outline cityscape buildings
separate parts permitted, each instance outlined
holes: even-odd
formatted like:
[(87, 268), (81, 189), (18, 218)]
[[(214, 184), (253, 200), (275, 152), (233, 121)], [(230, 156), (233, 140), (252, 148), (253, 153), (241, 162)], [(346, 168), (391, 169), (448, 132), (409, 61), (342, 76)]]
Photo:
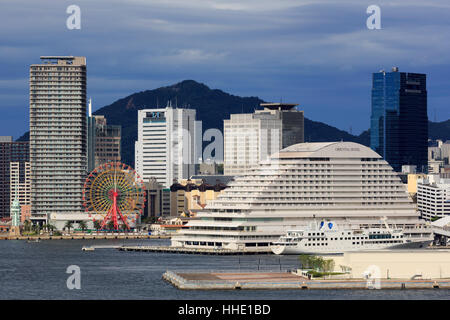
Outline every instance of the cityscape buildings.
[(279, 103), (262, 103), (263, 110), (257, 110), (252, 114), (231, 114), (229, 119), (224, 121), (224, 175), (239, 175), (258, 163), (259, 161), (264, 160), (271, 154), (291, 145), (304, 142), (304, 116), (303, 112), (296, 109), (297, 104)]
[(10, 201), (11, 205), (16, 196), (18, 201), (19, 201), (20, 207), (25, 206), (31, 206), (31, 169), (30, 162), (22, 162), (19, 161), (15, 162), (10, 162), (10, 195), (11, 193)]
[(31, 188), (32, 192), (31, 205), (31, 219), (35, 221), (44, 222), (50, 213), (60, 213), (79, 212), (83, 211), (82, 200), (82, 194), (83, 184), (86, 177), (87, 163), (86, 100), (86, 58), (70, 56), (41, 56), (41, 64), (31, 64), (30, 69), (30, 142)]
[(169, 188), (172, 184), (174, 180), (184, 179), (188, 178), (195, 173), (195, 127), (196, 109), (191, 109), (173, 108), (169, 106), (165, 108), (153, 109), (144, 109), (138, 111), (138, 139), (135, 144), (135, 164), (136, 170), (140, 177), (145, 181), (153, 177), (165, 188)]
[(141, 219), (150, 218), (155, 220), (163, 215), (164, 209), (166, 214), (170, 213), (170, 208), (171, 207), (167, 208), (167, 197), (168, 191), (165, 192), (163, 187), (155, 178), (151, 178), (144, 182), (146, 190), (147, 202), (146, 200), (145, 205)]
[(153, 177), (162, 187), (161, 200), (162, 204), (161, 215), (170, 215), (170, 187), (174, 181), (188, 178), (195, 173), (195, 129), (196, 109), (173, 108), (169, 103), (166, 108), (144, 109), (138, 111), (138, 139), (135, 144), (135, 168), (137, 173), (145, 182), (149, 182)]
[(450, 139), (444, 142), (439, 139), (435, 141), (429, 141), (428, 152), (428, 172), (431, 173), (446, 173), (446, 172), (450, 173)]
[(391, 72), (382, 71), (373, 74), (372, 91), (372, 103), (370, 137), (370, 147), (379, 154), (397, 171), (401, 170), (402, 165), (416, 165), (418, 172), (426, 172), (428, 165), (427, 161), (428, 133), (427, 98), (426, 74), (399, 72), (398, 67), (393, 67)]
[(99, 166), (108, 162), (121, 162), (121, 125), (108, 125), (106, 118), (102, 115), (95, 115), (88, 118), (88, 172), (90, 172)]
[(384, 227), (383, 220), (404, 230), (405, 235), (412, 238), (430, 238), (430, 231), (421, 221), (415, 207), (398, 175), (382, 157), (368, 147), (352, 142), (326, 142), (324, 143), (303, 143), (290, 146), (273, 155), (242, 175), (235, 178), (217, 199), (208, 204), (204, 211), (199, 211), (196, 217), (188, 222), (188, 229), (182, 230), (172, 237), (172, 245), (179, 247), (218, 247), (230, 249), (260, 251), (268, 251), (270, 243), (276, 240), (289, 229), (305, 228), (313, 221), (327, 219), (334, 221), (341, 228), (353, 228)]
[(422, 218), (426, 220), (431, 220), (435, 218), (441, 218), (446, 216), (450, 216), (450, 179), (446, 179), (434, 174), (417, 180), (417, 206)]
[(195, 216), (196, 212), (204, 209), (205, 207), (210, 201), (215, 200), (222, 191), (227, 188), (227, 184), (235, 177), (220, 175), (196, 175), (188, 179), (183, 179), (173, 184), (170, 188), (170, 200), (171, 216), (177, 216), (190, 217)]
[(26, 171), (24, 168), (29, 160), (29, 142), (23, 142), (13, 141), (12, 136), (0, 136), (0, 218), (5, 218), (10, 216), (10, 208), (11, 204), (14, 199), (11, 196), (11, 178), (15, 181), (15, 177), (11, 177), (11, 163), (15, 163), (14, 168), (16, 165), (23, 170), (21, 170), (19, 176), (20, 181), (24, 181)]

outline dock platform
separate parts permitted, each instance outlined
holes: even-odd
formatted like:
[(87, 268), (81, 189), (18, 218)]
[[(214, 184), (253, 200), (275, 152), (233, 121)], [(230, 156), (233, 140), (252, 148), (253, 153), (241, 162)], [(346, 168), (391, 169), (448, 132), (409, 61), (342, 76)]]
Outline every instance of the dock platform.
[(266, 251), (235, 250), (211, 248), (212, 249), (202, 248), (188, 248), (165, 246), (123, 246), (117, 249), (124, 251), (129, 251), (152, 252), (166, 253), (187, 254), (195, 254), (218, 255), (239, 255), (272, 254), (272, 252)]
[[(340, 289), (375, 289), (364, 279), (328, 279), (324, 280), (320, 279), (311, 279), (289, 272), (185, 272), (167, 271), (162, 275), (163, 279), (179, 289), (186, 290), (235, 290), (239, 289), (256, 290), (263, 289), (268, 290), (291, 289), (327, 289), (331, 290)], [(380, 279), (379, 289), (450, 289), (450, 279), (429, 279), (423, 280), (395, 279)]]

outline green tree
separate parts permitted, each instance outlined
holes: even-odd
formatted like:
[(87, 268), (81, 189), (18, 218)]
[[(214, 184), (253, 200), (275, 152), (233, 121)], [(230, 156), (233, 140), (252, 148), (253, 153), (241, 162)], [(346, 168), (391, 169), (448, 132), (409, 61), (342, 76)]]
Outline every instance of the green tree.
[(70, 234), (70, 230), (73, 226), (73, 222), (71, 221), (67, 221), (64, 226), (64, 228), (68, 230), (68, 231)]
[(313, 269), (319, 271), (330, 272), (334, 270), (334, 266), (335, 264), (333, 259), (323, 259), (322, 257), (311, 255), (304, 254), (299, 256), (299, 259), (303, 269)]
[(86, 222), (82, 220), (82, 222), (81, 220), (78, 224), (78, 226), (83, 232), (87, 229), (87, 225)]
[(335, 264), (334, 260), (332, 259), (325, 259), (324, 262), (323, 267), (323, 271), (326, 272), (332, 272), (334, 270)]
[(30, 231), (31, 229), (31, 224), (30, 220), (25, 220), (24, 225), (24, 230), (26, 231)]
[(31, 229), (34, 233), (39, 234), (40, 230), (40, 228), (39, 224), (34, 224), (36, 225), (32, 225)]

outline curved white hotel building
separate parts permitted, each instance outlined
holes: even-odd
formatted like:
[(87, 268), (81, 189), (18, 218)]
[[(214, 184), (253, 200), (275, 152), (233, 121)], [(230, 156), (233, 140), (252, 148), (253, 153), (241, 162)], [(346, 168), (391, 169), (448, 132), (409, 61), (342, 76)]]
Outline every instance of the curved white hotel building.
[(209, 205), (187, 224), (188, 228), (181, 230), (172, 237), (172, 246), (214, 248), (256, 251), (269, 251), (269, 243), (276, 240), (289, 229), (304, 228), (314, 220), (331, 219), (343, 228), (355, 228), (384, 227), (383, 217), (389, 225), (403, 228), (406, 236), (413, 237), (430, 237), (430, 231), (422, 222), (400, 179), (389, 164), (379, 155), (368, 147), (352, 142), (328, 142), (326, 143), (300, 143), (283, 149), (244, 174), (235, 178), (218, 198)]

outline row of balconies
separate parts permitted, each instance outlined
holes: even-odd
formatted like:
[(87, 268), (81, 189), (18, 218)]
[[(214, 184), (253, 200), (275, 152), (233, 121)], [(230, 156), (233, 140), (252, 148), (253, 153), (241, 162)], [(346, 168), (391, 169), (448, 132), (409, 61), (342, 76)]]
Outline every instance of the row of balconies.
[(352, 211), (357, 212), (360, 210), (366, 209), (366, 207), (370, 206), (369, 210), (378, 209), (384, 209), (379, 206), (386, 206), (384, 210), (412, 210), (415, 208), (409, 204), (399, 205), (394, 202), (376, 202), (368, 204), (360, 203), (356, 206), (350, 206), (346, 203), (302, 203), (304, 204), (296, 203), (249, 203), (230, 203), (219, 203), (212, 205), (208, 205), (208, 210), (216, 210), (220, 208), (224, 209), (227, 208), (233, 208), (257, 210), (264, 209), (278, 210), (285, 209), (303, 209), (307, 208), (308, 210), (319, 209), (335, 209)]

